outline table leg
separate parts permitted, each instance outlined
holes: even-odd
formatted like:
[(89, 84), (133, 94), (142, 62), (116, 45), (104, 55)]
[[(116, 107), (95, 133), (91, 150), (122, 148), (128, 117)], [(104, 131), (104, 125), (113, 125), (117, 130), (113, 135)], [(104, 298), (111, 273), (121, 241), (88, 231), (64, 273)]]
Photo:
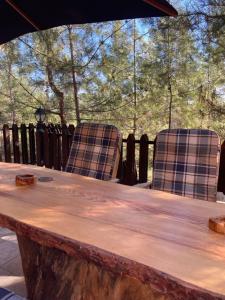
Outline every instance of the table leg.
[(166, 300), (171, 298), (156, 291), (152, 291), (150, 285), (144, 284), (138, 280), (129, 276), (115, 274), (83, 259), (78, 259), (68, 255), (63, 251), (53, 248), (47, 247), (33, 241), (28, 238), (21, 235), (17, 235), (20, 249), (24, 273), (29, 300), (145, 300)]

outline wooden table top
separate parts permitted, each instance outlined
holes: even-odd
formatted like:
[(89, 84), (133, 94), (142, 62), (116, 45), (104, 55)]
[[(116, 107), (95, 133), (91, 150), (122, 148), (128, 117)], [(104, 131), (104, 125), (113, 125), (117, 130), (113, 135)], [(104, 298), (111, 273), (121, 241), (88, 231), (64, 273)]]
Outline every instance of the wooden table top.
[[(207, 226), (209, 217), (214, 217), (225, 214), (225, 205), (182, 197), (163, 192), (119, 185), (114, 183), (98, 181), (93, 179), (76, 175), (33, 166), (0, 163), (0, 225), (8, 227), (17, 232), (31, 235), (31, 238), (38, 239), (34, 232), (37, 231), (44, 232), (47, 237), (45, 243), (62, 249), (68, 252), (72, 251), (71, 244), (80, 245), (80, 250), (94, 249), (93, 261), (101, 260), (101, 253), (109, 253), (108, 262), (105, 256), (104, 263), (112, 266), (118, 263), (119, 258), (123, 258), (124, 269), (129, 269), (129, 261), (132, 265), (133, 271), (132, 276), (140, 276), (141, 280), (148, 274), (150, 269), (165, 273), (188, 286), (192, 286), (218, 294), (225, 298), (225, 236), (210, 231)], [(51, 182), (37, 182), (35, 186), (21, 187), (15, 186), (15, 175), (29, 173), (39, 176), (51, 176), (55, 179)], [(57, 237), (56, 245), (50, 242), (49, 236)], [(140, 275), (142, 268), (146, 274)], [(32, 228), (29, 234), (28, 228)], [(109, 259), (110, 255), (113, 261)]]

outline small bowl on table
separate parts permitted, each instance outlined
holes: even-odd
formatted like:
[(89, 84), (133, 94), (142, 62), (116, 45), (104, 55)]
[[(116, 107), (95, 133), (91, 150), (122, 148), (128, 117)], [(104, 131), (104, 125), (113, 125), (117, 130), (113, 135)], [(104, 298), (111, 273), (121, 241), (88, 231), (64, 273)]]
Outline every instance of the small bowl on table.
[(225, 215), (223, 216), (216, 217), (214, 218), (210, 218), (208, 224), (209, 228), (214, 231), (221, 234), (225, 234)]
[(16, 175), (15, 181), (17, 186), (23, 186), (32, 185), (36, 183), (36, 177), (34, 175), (30, 174), (23, 174), (19, 175)]

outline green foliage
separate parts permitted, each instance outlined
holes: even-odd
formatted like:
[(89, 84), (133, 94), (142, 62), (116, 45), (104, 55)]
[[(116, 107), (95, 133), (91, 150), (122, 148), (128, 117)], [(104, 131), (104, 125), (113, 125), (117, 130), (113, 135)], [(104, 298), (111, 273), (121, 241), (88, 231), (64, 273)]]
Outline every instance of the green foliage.
[[(180, 7), (180, 16), (176, 18), (154, 18), (150, 19), (121, 21), (79, 26), (72, 26), (71, 35), (67, 26), (60, 27), (46, 31), (27, 35), (0, 47), (0, 123), (27, 122), (34, 122), (34, 112), (37, 107), (44, 106), (48, 113), (48, 121), (56, 123), (64, 120), (69, 123), (76, 123), (76, 96), (81, 121), (90, 121), (110, 123), (117, 125), (125, 135), (133, 131), (138, 136), (146, 132), (152, 140), (158, 131), (168, 127), (209, 128), (214, 129), (225, 139), (225, 127), (223, 123), (225, 112), (225, 78), (224, 74), (225, 24), (225, 5), (223, 0), (200, 0), (197, 6), (190, 2), (190, 8)], [(74, 55), (71, 59), (71, 48), (69, 36), (72, 42)], [(188, 2), (176, 1), (175, 6)], [(73, 74), (75, 81), (76, 89), (74, 90)]]

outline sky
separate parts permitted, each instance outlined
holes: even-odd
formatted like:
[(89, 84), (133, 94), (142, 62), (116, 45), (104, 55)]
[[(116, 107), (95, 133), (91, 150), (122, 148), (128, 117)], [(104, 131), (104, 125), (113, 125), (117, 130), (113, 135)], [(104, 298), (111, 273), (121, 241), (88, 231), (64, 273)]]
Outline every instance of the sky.
[(180, 9), (185, 9), (185, 7), (189, 6), (190, 8), (190, 2), (192, 1), (188, 0), (169, 0), (171, 1), (167, 1), (172, 5), (173, 5), (176, 10), (177, 8), (178, 13)]

